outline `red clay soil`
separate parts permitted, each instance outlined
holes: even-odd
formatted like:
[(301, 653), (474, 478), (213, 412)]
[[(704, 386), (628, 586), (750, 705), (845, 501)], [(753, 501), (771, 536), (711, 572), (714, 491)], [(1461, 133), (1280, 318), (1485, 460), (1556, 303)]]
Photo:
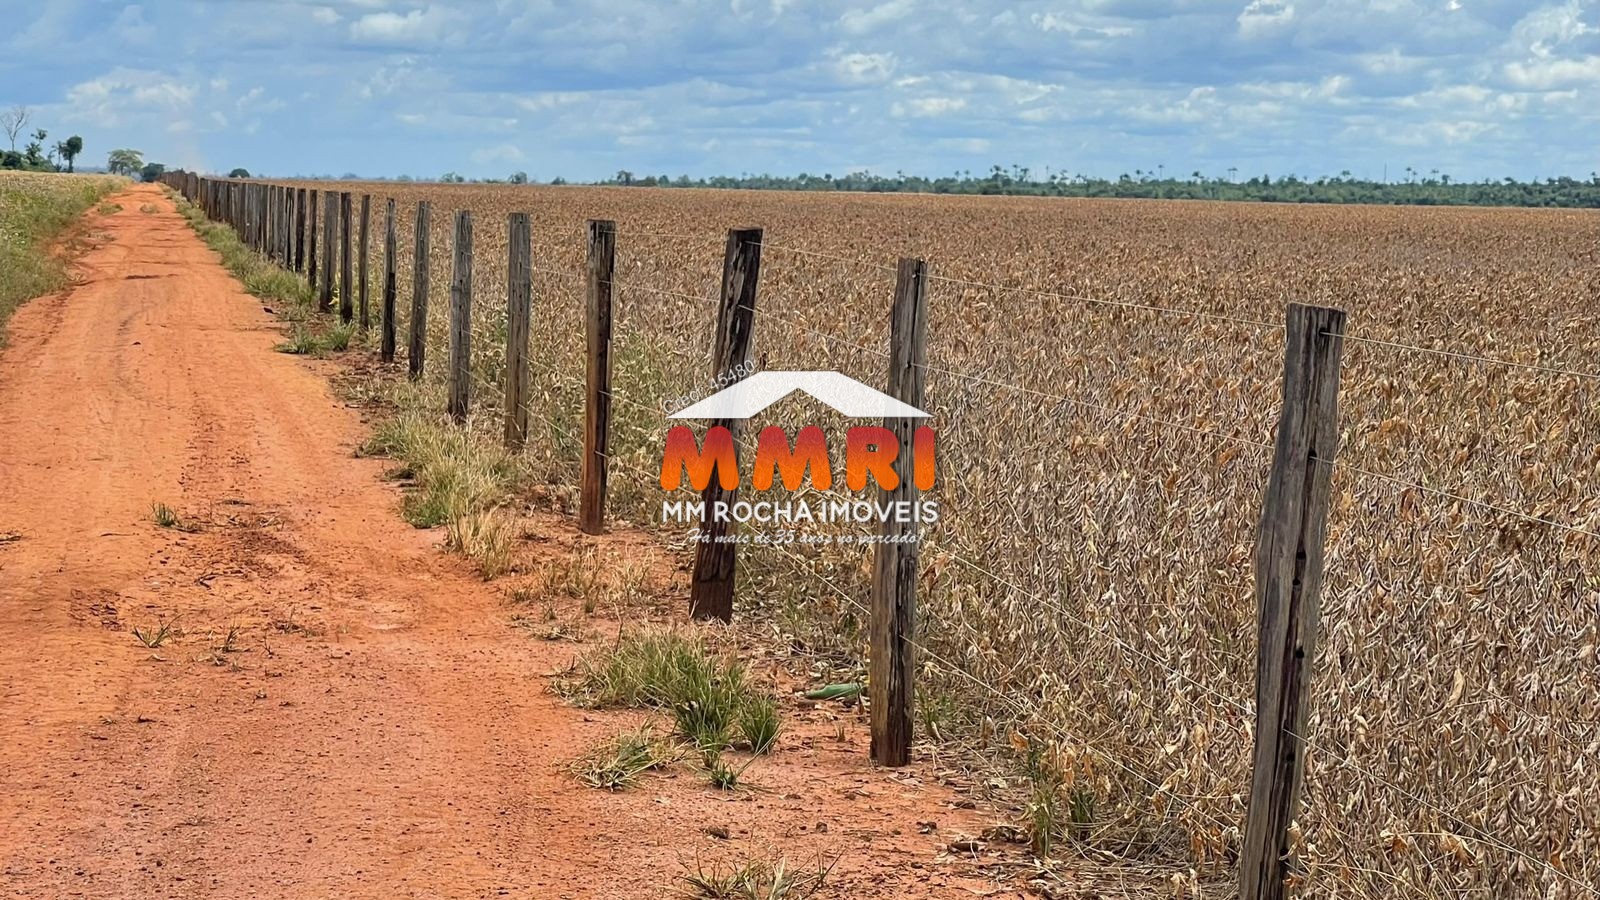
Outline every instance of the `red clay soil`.
[[(17, 897), (664, 897), (678, 890), (685, 862), (840, 858), (821, 897), (1016, 897), (985, 879), (950, 843), (985, 827), (925, 765), (895, 773), (870, 767), (859, 716), (797, 713), (782, 747), (746, 773), (754, 788), (720, 793), (687, 768), (614, 795), (579, 785), (567, 763), (632, 718), (571, 709), (548, 691), (549, 674), (566, 666), (580, 646), (542, 641), (510, 626), (501, 587), (486, 584), (398, 516), (399, 489), (379, 478), (387, 463), (354, 457), (364, 429), (312, 365), (272, 350), (281, 337), (273, 318), (227, 274), (155, 186), (137, 186), (114, 198), (122, 211), (92, 218), (77, 287), (19, 310), (0, 358), (0, 894)], [(183, 633), (150, 650), (130, 633), (175, 620)], [(152, 503), (168, 503), (195, 531), (157, 527)]]

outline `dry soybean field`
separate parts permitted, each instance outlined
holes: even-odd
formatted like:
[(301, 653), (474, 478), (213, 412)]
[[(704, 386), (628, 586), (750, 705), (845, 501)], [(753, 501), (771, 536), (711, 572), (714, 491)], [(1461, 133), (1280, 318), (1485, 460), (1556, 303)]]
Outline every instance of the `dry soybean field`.
[[(305, 182), (299, 186), (372, 194), (376, 236), (388, 197), (398, 202), (401, 328), (409, 303), (414, 204), (431, 201), (436, 358), (442, 358), (453, 210), (475, 214), (474, 403), (487, 430), (498, 426), (509, 211), (534, 216), (534, 438), (527, 450), (555, 486), (575, 484), (582, 417), (585, 220), (617, 221), (613, 506), (641, 524), (658, 517), (663, 408), (706, 383), (726, 229), (764, 227), (754, 355), (766, 369), (834, 369), (881, 386), (896, 259), (921, 256), (932, 272), (926, 397), (939, 433), (939, 523), (924, 534), (919, 617), (919, 725), (936, 745), (975, 749), (1031, 775), (1029, 812), (1066, 822), (1067, 852), (1104, 853), (1173, 872), (1175, 894), (1227, 882), (1244, 819), (1254, 722), (1256, 640), (1251, 555), (1278, 412), (1285, 306), (1294, 301), (1348, 310), (1336, 461), (1303, 810), (1295, 838), (1310, 897), (1585, 897), (1600, 883), (1600, 662), (1596, 658), (1600, 544), (1600, 214), (1584, 212), (532, 187)], [(742, 547), (738, 608), (826, 664), (848, 670), (862, 655), (869, 552), (862, 547)]]

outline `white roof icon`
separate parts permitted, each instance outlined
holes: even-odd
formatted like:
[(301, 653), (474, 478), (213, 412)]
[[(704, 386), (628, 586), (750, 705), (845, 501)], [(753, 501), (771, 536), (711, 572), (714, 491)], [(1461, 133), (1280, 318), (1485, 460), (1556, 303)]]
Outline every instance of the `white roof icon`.
[(836, 371), (763, 371), (754, 374), (669, 416), (675, 419), (749, 419), (795, 391), (802, 391), (849, 418), (929, 418), (929, 414)]

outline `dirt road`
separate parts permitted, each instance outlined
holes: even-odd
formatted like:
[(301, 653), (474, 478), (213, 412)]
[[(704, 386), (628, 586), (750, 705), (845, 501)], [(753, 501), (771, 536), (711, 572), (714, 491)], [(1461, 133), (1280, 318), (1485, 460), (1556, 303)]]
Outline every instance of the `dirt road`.
[[(499, 595), (397, 517), (397, 490), (379, 479), (383, 462), (353, 458), (363, 428), (306, 362), (272, 351), (280, 335), (272, 317), (231, 279), (155, 187), (134, 187), (115, 199), (122, 211), (92, 219), (78, 287), (21, 309), (0, 359), (0, 892), (17, 897), (657, 897), (671, 892), (686, 860), (841, 857), (825, 896), (971, 896), (975, 882), (939, 850), (975, 821), (916, 770), (902, 776), (867, 768), (859, 724), (799, 725), (769, 766), (750, 775), (759, 789), (724, 795), (688, 774), (665, 776), (634, 791), (608, 795), (576, 784), (564, 765), (623, 719), (565, 708), (546, 691), (546, 677), (575, 651), (510, 629)], [(149, 650), (129, 632), (175, 621), (183, 634)], [(152, 503), (167, 503), (196, 531), (157, 528)], [(939, 832), (918, 834), (923, 820), (940, 820)]]

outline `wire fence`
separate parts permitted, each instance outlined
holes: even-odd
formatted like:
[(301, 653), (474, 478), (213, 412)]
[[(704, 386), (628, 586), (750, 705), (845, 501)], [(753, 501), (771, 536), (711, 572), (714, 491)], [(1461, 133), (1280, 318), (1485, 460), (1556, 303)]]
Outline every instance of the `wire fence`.
[[(922, 371), (939, 440), (940, 521), (923, 531), (916, 646), (919, 725), (925, 735), (973, 734), (1024, 760), (1033, 785), (1052, 786), (1029, 807), (1057, 803), (1069, 845), (1173, 872), (1195, 871), (1193, 892), (1225, 897), (1244, 836), (1256, 729), (1257, 627), (1251, 550), (1275, 441), (1283, 323), (1160, 301), (1147, 287), (1050, 288), (1048, 276), (992, 281), (934, 273), (929, 280), (933, 326)], [(1347, 333), (1339, 455), (1315, 461), (1333, 475), (1318, 656), (1305, 731), (1305, 796), (1290, 838), (1295, 887), (1303, 896), (1568, 898), (1600, 895), (1600, 815), (1588, 801), (1600, 790), (1600, 577), (1595, 568), (1600, 509), (1591, 477), (1600, 453), (1597, 376), (1534, 347), (1518, 350), (1364, 332), (1358, 317)], [(659, 455), (670, 412), (707, 385), (722, 278), (721, 234), (617, 228), (611, 438), (604, 457), (619, 470), (609, 512), (643, 524), (660, 519)], [(890, 337), (885, 315), (897, 268), (871, 258), (764, 237), (756, 354), (766, 370), (836, 370), (869, 385), (882, 385)], [(575, 485), (584, 446), (586, 246), (577, 224), (534, 227), (533, 433), (524, 449), (552, 483)], [(741, 606), (846, 675), (858, 674), (869, 612), (869, 551), (859, 543), (819, 541), (741, 547)], [(505, 404), (507, 270), (504, 228), (481, 221), (472, 259), (471, 426), (494, 433)], [(452, 218), (435, 211), (429, 243), (435, 293), (425, 328), (431, 379), (444, 378)], [(763, 413), (745, 428), (742, 454), (764, 426), (827, 416), (803, 399), (796, 414)], [(174, 182), (218, 217), (240, 222), (193, 181)], [(400, 204), (400, 248), (414, 247), (414, 205)], [(409, 277), (401, 276), (398, 330), (409, 330)], [(806, 525), (799, 531), (842, 532), (852, 526)]]

